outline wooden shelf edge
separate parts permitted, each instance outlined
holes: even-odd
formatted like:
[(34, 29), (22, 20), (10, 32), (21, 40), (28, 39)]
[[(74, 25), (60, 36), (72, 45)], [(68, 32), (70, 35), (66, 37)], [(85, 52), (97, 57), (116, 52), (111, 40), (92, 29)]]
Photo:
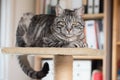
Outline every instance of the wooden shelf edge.
[[(103, 56), (73, 56), (74, 60), (75, 59), (85, 60), (83, 59), (87, 60), (103, 60)], [(37, 57), (41, 58), (42, 59), (53, 59), (55, 57), (51, 55), (38, 55)]]
[(43, 58), (47, 58), (48, 54), (49, 56), (56, 55), (69, 55), (76, 56), (76, 58), (80, 59), (78, 58), (86, 59), (84, 58), (89, 59), (98, 59), (96, 58), (101, 59), (104, 57), (104, 51), (102, 50), (87, 48), (43, 48), (33, 47), (35, 48), (31, 47), (33, 48), (29, 47), (24, 48), (20, 47), (8, 47), (6, 48), (2, 48), (2, 53), (13, 54), (26, 54), (39, 55), (45, 57)]
[(117, 45), (120, 45), (120, 41), (119, 42), (118, 40)]
[(100, 14), (86, 14), (82, 17), (85, 19), (100, 19), (104, 18), (104, 14), (102, 13), (98, 13)]

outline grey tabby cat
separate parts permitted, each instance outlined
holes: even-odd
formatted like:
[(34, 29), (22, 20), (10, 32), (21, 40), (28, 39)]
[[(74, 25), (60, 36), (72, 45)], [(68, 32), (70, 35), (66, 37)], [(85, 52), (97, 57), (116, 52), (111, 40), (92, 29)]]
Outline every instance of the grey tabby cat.
[[(76, 9), (72, 10), (66, 9), (62, 9), (58, 4), (56, 7), (56, 15), (45, 15), (47, 14), (35, 15), (29, 13), (25, 14), (24, 14), (20, 21), (17, 29), (16, 38), (17, 43), (16, 41), (17, 46), (22, 47), (87, 47), (87, 43), (84, 41), (85, 37), (84, 32), (84, 22), (82, 18), (82, 16), (84, 12), (84, 8), (83, 7)], [(29, 62), (28, 64), (27, 57), (21, 56), (20, 55), (18, 59), (21, 65), (24, 72), (30, 77), (36, 79), (42, 79), (47, 74), (49, 70), (49, 66), (48, 63), (45, 63), (42, 69), (39, 74), (35, 71), (29, 67)], [(26, 66), (27, 65), (23, 63), (24, 59), (21, 59), (24, 57), (26, 62), (28, 65)], [(43, 77), (39, 77), (39, 76), (43, 75), (41, 76)], [(37, 77), (35, 77), (36, 75)]]

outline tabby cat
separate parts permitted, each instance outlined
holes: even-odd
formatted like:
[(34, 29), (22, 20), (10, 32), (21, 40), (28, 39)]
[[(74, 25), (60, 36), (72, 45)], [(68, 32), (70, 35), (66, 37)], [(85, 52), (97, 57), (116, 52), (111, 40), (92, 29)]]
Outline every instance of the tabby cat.
[[(77, 9), (72, 10), (66, 9), (62, 9), (58, 4), (56, 7), (56, 15), (52, 15), (44, 14), (36, 15), (29, 13), (24, 14), (20, 21), (19, 22), (19, 23), (16, 34), (16, 45), (20, 47), (87, 47), (87, 43), (84, 41), (85, 37), (84, 32), (84, 22), (82, 16), (84, 12), (84, 8), (82, 7), (81, 7)], [(27, 60), (27, 56), (26, 56), (22, 55), (24, 56), (19, 56), (18, 59), (23, 70), (29, 77), (36, 79), (42, 79), (47, 74), (49, 70), (49, 66), (48, 63), (45, 63), (41, 71), (37, 72), (33, 70), (30, 66), (28, 61)], [(25, 62), (27, 63), (24, 63)]]

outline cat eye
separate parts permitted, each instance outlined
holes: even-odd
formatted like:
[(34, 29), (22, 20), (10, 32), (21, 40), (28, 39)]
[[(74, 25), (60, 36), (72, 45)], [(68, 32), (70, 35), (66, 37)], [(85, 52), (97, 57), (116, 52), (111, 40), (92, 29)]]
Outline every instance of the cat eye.
[(63, 26), (65, 25), (65, 22), (61, 21), (57, 23), (60, 25)]
[(74, 22), (72, 25), (76, 27), (77, 26), (82, 25), (78, 22)]
[(72, 25), (75, 27), (80, 27), (80, 25), (82, 29), (84, 26), (85, 25), (83, 25), (79, 22), (74, 22)]

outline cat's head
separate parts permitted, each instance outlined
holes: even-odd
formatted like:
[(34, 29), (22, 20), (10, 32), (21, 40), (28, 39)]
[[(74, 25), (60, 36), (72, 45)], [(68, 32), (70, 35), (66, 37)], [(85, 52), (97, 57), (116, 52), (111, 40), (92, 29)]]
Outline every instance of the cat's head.
[(52, 25), (52, 30), (53, 34), (54, 34), (58, 37), (64, 40), (68, 41), (72, 41), (76, 40), (79, 36), (80, 38), (80, 36), (84, 31), (84, 22), (82, 18), (82, 16), (84, 13), (84, 9), (85, 8), (81, 7), (77, 9), (72, 10), (66, 9), (62, 9), (58, 4), (56, 7), (56, 15), (57, 17), (55, 18), (53, 26)]

